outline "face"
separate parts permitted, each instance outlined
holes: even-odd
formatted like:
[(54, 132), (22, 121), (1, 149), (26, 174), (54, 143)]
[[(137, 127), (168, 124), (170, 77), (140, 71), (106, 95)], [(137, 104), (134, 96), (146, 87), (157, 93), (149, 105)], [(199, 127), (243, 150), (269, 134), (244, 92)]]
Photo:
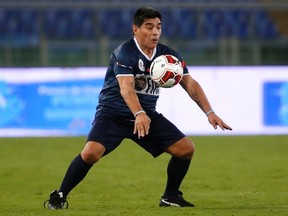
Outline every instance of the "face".
[(153, 51), (153, 50), (157, 45), (159, 41), (161, 34), (161, 22), (159, 18), (153, 18), (151, 19), (145, 19), (144, 23), (139, 27), (133, 25), (133, 29), (134, 35), (136, 38), (142, 50), (145, 52)]

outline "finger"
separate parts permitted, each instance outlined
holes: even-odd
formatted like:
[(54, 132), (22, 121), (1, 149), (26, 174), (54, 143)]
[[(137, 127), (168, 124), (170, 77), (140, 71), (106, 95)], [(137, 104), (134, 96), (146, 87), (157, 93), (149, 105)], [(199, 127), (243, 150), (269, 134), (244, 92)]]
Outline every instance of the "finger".
[(138, 124), (136, 124), (135, 123), (134, 128), (133, 134), (136, 134), (138, 130)]
[(217, 129), (217, 122), (212, 122), (212, 125), (214, 129)]
[(219, 126), (224, 132), (225, 129), (223, 125), (224, 124), (219, 124)]
[(224, 128), (228, 130), (232, 130), (232, 128), (228, 125), (225, 123), (224, 124)]
[(148, 126), (144, 126), (146, 136), (147, 135), (149, 134), (149, 128), (150, 130), (149, 124)]
[(144, 127), (140, 127), (138, 130), (138, 136), (139, 140), (140, 138), (145, 136), (145, 132)]
[(144, 130), (142, 129), (144, 128), (139, 126), (138, 133), (138, 138), (145, 136), (144, 135), (144, 131), (143, 133)]
[(139, 124), (137, 124), (136, 127), (136, 129), (134, 129), (134, 134), (138, 133), (137, 136), (138, 134), (138, 139), (139, 139), (144, 136), (144, 131), (143, 126), (142, 126)]
[(215, 130), (216, 128), (217, 130), (218, 125), (222, 130), (225, 130), (223, 124), (223, 123), (224, 122), (215, 120), (212, 124)]
[(232, 128), (224, 122), (222, 120), (221, 123), (219, 126), (222, 130), (232, 130)]
[(218, 122), (217, 120), (215, 124), (219, 126), (222, 130), (224, 130), (223, 121), (222, 120), (218, 120)]

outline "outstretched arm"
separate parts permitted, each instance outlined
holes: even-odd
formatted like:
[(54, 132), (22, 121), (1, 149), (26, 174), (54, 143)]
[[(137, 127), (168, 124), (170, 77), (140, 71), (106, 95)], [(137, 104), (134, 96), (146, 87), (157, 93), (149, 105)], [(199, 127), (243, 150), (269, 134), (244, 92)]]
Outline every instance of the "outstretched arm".
[(232, 130), (232, 128), (224, 122), (221, 118), (216, 115), (211, 106), (210, 103), (203, 90), (199, 83), (195, 80), (189, 75), (185, 75), (182, 79), (180, 84), (186, 92), (187, 92), (191, 99), (193, 99), (203, 112), (207, 115), (209, 123), (213, 126), (214, 130), (215, 128), (216, 130), (218, 125), (222, 130)]

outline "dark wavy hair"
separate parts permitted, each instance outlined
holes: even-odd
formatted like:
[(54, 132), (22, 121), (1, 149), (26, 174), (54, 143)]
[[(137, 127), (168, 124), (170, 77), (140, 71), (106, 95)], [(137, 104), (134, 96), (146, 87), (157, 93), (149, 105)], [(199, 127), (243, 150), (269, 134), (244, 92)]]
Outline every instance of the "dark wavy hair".
[(141, 7), (136, 11), (134, 16), (133, 19), (133, 24), (139, 27), (144, 23), (145, 19), (155, 18), (159, 18), (161, 22), (162, 20), (162, 16), (160, 12), (151, 7)]

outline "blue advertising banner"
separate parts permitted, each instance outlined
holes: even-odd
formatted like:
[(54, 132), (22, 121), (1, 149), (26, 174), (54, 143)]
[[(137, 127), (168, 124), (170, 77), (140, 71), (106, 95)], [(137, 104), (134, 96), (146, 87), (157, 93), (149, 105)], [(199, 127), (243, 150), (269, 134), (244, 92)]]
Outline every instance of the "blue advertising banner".
[[(161, 113), (172, 122), (184, 133), (188, 135), (245, 135), (274, 134), (288, 135), (288, 66), (222, 66), (192, 67), (188, 66), (190, 73), (203, 87), (210, 100), (213, 107), (232, 127), (234, 131), (225, 131), (213, 130), (202, 110), (191, 101), (189, 97), (180, 85), (176, 86), (171, 89), (161, 89), (161, 94), (157, 103), (157, 111)], [(0, 68), (0, 137), (33, 137), (56, 136), (85, 136), (89, 133), (98, 101), (98, 96), (102, 87), (107, 67), (42, 67)], [(182, 120), (185, 115), (185, 121)]]
[(264, 121), (264, 125), (269, 126), (288, 126), (288, 82), (265, 82), (264, 84), (264, 88), (263, 90), (264, 94), (263, 103), (264, 101), (263, 107)]
[(78, 135), (87, 134), (91, 126), (98, 100), (98, 96), (103, 83), (103, 79), (90, 79), (86, 80), (65, 80), (44, 82), (24, 83), (12, 83), (0, 81), (0, 128), (21, 128), (30, 129), (53, 130), (57, 130), (65, 132), (65, 134)]

